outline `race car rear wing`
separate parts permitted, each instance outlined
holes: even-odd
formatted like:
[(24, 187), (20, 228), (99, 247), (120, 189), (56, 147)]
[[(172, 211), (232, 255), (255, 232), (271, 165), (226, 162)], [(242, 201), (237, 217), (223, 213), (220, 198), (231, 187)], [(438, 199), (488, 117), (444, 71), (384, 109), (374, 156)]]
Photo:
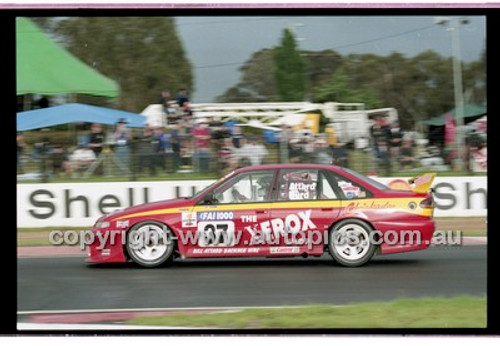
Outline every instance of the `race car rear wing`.
[(421, 193), (426, 193), (430, 191), (432, 192), (431, 186), (436, 176), (436, 173), (425, 173), (423, 175), (409, 179), (408, 183), (414, 186), (410, 189), (414, 192)]

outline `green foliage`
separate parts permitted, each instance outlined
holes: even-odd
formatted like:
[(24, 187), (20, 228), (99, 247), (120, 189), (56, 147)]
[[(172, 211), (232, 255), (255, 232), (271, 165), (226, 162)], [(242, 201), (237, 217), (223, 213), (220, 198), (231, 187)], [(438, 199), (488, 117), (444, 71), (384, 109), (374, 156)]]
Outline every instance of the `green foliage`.
[(437, 298), (401, 299), (390, 302), (381, 302), (363, 303), (341, 306), (324, 305), (275, 308), (271, 309), (262, 308), (228, 311), (201, 313), (179, 313), (162, 316), (146, 317), (138, 317), (127, 322), (136, 325), (188, 326), (197, 327), (239, 328), (388, 328), (486, 328), (487, 318), (486, 307), (486, 297), (459, 296), (452, 298)]
[(227, 90), (224, 94), (217, 97), (216, 102), (271, 102), (277, 100), (276, 89), (276, 85), (273, 74), (269, 72), (274, 69), (273, 51), (270, 49), (265, 49), (255, 53), (240, 69), (242, 73), (242, 80), (235, 86)]
[(341, 71), (334, 75), (329, 83), (321, 87), (317, 88), (314, 94), (316, 102), (331, 102), (354, 103), (365, 103), (365, 108), (376, 108), (382, 106), (382, 102), (376, 94), (369, 89), (360, 87), (361, 88), (353, 88), (350, 84), (349, 78), (345, 72)]
[(293, 33), (288, 29), (284, 29), (280, 46), (275, 47), (274, 52), (274, 75), (277, 89), (280, 101), (302, 101), (305, 97), (305, 77), (304, 73), (305, 69), (305, 63), (296, 44)]
[[(331, 49), (318, 52), (305, 51), (300, 54), (304, 62), (303, 74), (307, 98), (317, 102), (333, 101), (338, 102), (360, 102), (365, 103), (366, 108), (381, 107), (393, 107), (397, 109), (402, 126), (406, 129), (412, 129), (422, 121), (443, 113), (454, 108), (453, 76), (451, 59), (440, 55), (433, 51), (425, 51), (413, 57), (407, 57), (400, 53), (394, 52), (386, 56), (371, 54), (353, 54), (342, 56)], [(241, 70), (243, 74), (242, 80), (222, 96), (225, 102), (276, 101), (284, 100), (283, 95), (292, 82), (273, 82), (274, 72), (279, 70), (277, 63), (285, 65), (284, 55), (271, 61), (269, 55), (270, 50), (263, 50), (254, 54)], [(463, 78), (465, 103), (486, 104), (486, 50), (479, 60), (468, 64), (463, 64)], [(283, 46), (287, 37), (287, 46), (294, 47), (293, 37), (289, 32), (284, 38), (282, 45), (273, 51), (277, 52)], [(279, 78), (293, 78), (282, 73)], [(287, 99), (295, 101), (304, 99), (299, 97)]]
[[(121, 92), (116, 104), (118, 108), (135, 112), (142, 111), (148, 104), (157, 102), (162, 90), (169, 88), (174, 96), (178, 88), (184, 87), (191, 91), (193, 84), (192, 67), (185, 55), (184, 49), (176, 31), (174, 19), (170, 17), (67, 17), (49, 21), (39, 18), (37, 22), (73, 54), (90, 66), (119, 83)], [(77, 101), (90, 102), (101, 105), (107, 101), (79, 97)]]

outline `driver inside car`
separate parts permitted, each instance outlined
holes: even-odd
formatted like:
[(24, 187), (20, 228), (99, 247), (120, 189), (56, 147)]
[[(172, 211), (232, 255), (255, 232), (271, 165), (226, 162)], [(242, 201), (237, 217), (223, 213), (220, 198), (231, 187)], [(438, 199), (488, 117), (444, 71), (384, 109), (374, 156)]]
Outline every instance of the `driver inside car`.
[(271, 188), (272, 176), (262, 176), (262, 177), (258, 179), (257, 184), (258, 185), (257, 192), (256, 201), (265, 201), (267, 200), (267, 196), (270, 189)]

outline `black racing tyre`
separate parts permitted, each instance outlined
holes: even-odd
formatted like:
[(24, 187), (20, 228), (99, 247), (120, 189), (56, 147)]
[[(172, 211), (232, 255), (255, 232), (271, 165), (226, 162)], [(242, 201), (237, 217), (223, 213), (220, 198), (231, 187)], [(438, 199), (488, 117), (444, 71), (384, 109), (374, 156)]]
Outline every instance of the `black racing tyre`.
[(334, 260), (340, 264), (347, 267), (357, 267), (366, 264), (373, 256), (376, 250), (376, 246), (373, 242), (373, 231), (369, 224), (363, 221), (355, 219), (347, 219), (341, 221), (334, 225), (330, 231), (328, 245), (329, 251)]
[(151, 268), (160, 266), (173, 258), (173, 252), (174, 246), (173, 233), (169, 230), (167, 226), (159, 222), (153, 221), (146, 221), (137, 224), (132, 227), (127, 234), (126, 247), (127, 253), (134, 262), (143, 267)]

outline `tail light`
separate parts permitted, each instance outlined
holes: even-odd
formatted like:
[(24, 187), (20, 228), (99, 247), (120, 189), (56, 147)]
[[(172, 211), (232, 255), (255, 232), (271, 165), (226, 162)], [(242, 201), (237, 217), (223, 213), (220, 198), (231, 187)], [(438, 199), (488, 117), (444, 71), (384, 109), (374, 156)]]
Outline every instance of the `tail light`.
[(434, 208), (434, 201), (432, 195), (431, 195), (420, 202), (420, 208)]

